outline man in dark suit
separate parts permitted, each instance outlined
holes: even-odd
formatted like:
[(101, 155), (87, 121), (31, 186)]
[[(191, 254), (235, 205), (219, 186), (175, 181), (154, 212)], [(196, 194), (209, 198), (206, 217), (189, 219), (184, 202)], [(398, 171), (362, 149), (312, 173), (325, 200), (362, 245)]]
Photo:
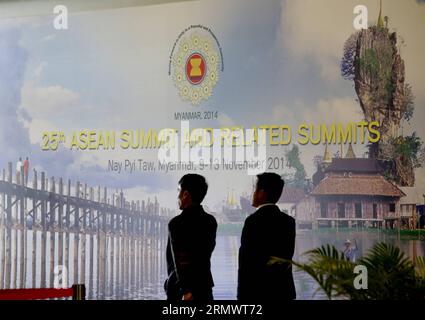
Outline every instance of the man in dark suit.
[(291, 265), (282, 261), (292, 259), (295, 245), (295, 220), (281, 211), (276, 204), (282, 193), (284, 182), (280, 176), (274, 173), (264, 173), (257, 176), (257, 181), (251, 204), (258, 210), (246, 219), (242, 232), (239, 254), (238, 287), (238, 300), (262, 300), (281, 299), (290, 300), (295, 299), (296, 295)]
[(187, 174), (180, 179), (179, 184), (179, 196), (178, 194), (179, 207), (182, 211), (181, 214), (171, 219), (168, 226), (169, 232), (166, 253), (168, 272), (168, 278), (164, 285), (168, 300), (172, 301), (185, 300), (193, 300), (204, 301), (213, 300), (212, 288), (214, 284), (211, 272), (211, 266), (210, 261), (212, 253), (215, 247), (215, 242), (217, 227), (216, 219), (211, 215), (205, 212), (201, 204), (207, 192), (208, 187), (204, 177), (196, 174)]

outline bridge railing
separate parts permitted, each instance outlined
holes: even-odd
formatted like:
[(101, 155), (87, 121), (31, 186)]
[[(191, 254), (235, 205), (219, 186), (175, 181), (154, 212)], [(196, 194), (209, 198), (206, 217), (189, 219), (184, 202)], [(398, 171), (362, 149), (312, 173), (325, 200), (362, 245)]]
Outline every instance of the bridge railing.
[(108, 194), (108, 189), (99, 186), (95, 188), (77, 181), (73, 187), (69, 178), (65, 184), (64, 179), (46, 178), (46, 173), (34, 171), (29, 187), (22, 167), (14, 181), (11, 162), (6, 169), (0, 177), (0, 289), (36, 287), (42, 288), (54, 287), (55, 277), (60, 277), (67, 283), (86, 283), (90, 298), (94, 290), (101, 299), (105, 293), (118, 295), (132, 284), (140, 285), (144, 260), (149, 259), (156, 261), (154, 267), (159, 267), (156, 257), (162, 257), (165, 246), (168, 222), (171, 210), (161, 208), (156, 198), (152, 201), (128, 201), (121, 190)]

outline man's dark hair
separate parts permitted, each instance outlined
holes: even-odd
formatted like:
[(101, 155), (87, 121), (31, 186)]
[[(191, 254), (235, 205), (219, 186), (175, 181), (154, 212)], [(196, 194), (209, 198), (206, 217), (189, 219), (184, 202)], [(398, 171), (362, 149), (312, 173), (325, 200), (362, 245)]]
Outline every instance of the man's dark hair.
[(208, 188), (207, 182), (203, 176), (196, 174), (186, 174), (179, 180), (179, 184), (182, 190), (188, 191), (192, 198), (192, 202), (196, 204), (200, 204), (203, 200), (207, 192)]
[(276, 203), (280, 198), (284, 185), (284, 181), (281, 176), (275, 173), (266, 173), (268, 172), (257, 175), (257, 189), (262, 190), (267, 194), (267, 202)]

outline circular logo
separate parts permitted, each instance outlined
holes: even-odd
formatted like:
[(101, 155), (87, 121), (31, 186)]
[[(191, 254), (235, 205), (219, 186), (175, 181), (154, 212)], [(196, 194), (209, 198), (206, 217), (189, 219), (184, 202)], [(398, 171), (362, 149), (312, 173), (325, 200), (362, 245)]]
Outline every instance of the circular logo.
[(176, 41), (175, 50), (173, 49), (171, 64), (173, 68), (171, 72), (175, 85), (179, 92), (181, 98), (185, 101), (189, 101), (192, 105), (196, 106), (200, 104), (211, 96), (214, 88), (218, 81), (221, 61), (218, 51), (219, 48), (212, 36), (202, 32), (194, 31), (193, 33), (184, 35)]
[(191, 84), (196, 85), (200, 84), (204, 79), (206, 72), (206, 65), (205, 60), (201, 54), (197, 53), (193, 53), (187, 60), (186, 65), (186, 76), (188, 80)]

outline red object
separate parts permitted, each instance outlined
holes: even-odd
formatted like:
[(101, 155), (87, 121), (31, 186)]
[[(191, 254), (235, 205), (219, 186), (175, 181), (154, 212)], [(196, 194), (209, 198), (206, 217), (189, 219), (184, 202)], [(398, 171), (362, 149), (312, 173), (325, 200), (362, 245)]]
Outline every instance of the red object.
[(28, 175), (29, 165), (29, 161), (27, 160), (25, 160), (23, 165), (24, 167), (24, 174), (27, 175)]
[(10, 289), (0, 290), (0, 300), (27, 300), (48, 299), (54, 298), (73, 297), (73, 288), (62, 289), (46, 288), (39, 289)]
[(203, 80), (205, 76), (206, 72), (206, 65), (204, 57), (201, 54), (197, 53), (193, 53), (188, 59), (186, 63), (186, 75), (188, 80), (191, 84), (196, 85), (200, 84)]

